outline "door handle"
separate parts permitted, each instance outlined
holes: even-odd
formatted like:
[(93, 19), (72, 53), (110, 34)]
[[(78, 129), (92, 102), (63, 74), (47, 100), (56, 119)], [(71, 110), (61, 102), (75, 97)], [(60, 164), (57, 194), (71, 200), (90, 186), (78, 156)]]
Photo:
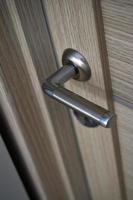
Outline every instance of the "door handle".
[(89, 127), (95, 127), (99, 125), (103, 126), (104, 127), (111, 127), (113, 123), (115, 120), (115, 114), (93, 103), (63, 87), (63, 84), (72, 78), (76, 80), (83, 81), (90, 79), (91, 75), (91, 70), (87, 61), (82, 54), (75, 50), (71, 49), (66, 49), (63, 54), (62, 59), (63, 67), (61, 68), (56, 72), (52, 75), (44, 82), (42, 87), (44, 92), (49, 96), (53, 98), (67, 106), (72, 109), (73, 109), (75, 115), (81, 123)]

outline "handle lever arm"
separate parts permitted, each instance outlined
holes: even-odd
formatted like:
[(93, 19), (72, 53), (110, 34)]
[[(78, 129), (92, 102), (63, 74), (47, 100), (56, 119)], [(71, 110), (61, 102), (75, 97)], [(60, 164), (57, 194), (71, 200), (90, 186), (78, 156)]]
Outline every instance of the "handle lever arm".
[(95, 121), (95, 123), (104, 127), (110, 127), (112, 124), (113, 119), (114, 121), (115, 114), (95, 104), (76, 94), (64, 88), (63, 85), (64, 83), (72, 78), (74, 78), (78, 77), (79, 73), (77, 68), (75, 66), (71, 65), (66, 65), (61, 68), (55, 73), (46, 80), (43, 85), (43, 90), (47, 95), (60, 102), (77, 112)]

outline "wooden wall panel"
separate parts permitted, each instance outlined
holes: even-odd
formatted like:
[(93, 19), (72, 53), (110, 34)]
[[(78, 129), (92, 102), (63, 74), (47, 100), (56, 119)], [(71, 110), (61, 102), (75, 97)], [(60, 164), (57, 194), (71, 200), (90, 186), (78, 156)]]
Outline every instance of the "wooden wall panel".
[[(74, 132), (68, 112), (63, 106), (58, 105), (47, 99), (44, 100), (42, 91), (40, 85), (45, 78), (54, 71), (56, 70), (56, 63), (43, 12), (40, 1), (19, 1), (9, 0), (9, 1), (0, 1), (0, 36), (1, 40), (0, 51), (1, 71), (3, 79), (7, 86), (6, 92), (9, 99), (11, 98), (10, 107), (14, 107), (17, 113), (18, 120), (21, 125), (22, 136), (25, 142), (38, 174), (43, 188), (46, 192), (48, 199), (61, 199), (63, 200), (68, 199), (72, 200), (77, 199), (89, 199), (90, 195), (85, 176), (81, 158)], [(45, 199), (45, 197), (41, 195), (40, 199)]]
[[(104, 107), (112, 109), (111, 89), (110, 78), (109, 74), (108, 63), (106, 55), (106, 51), (102, 29), (102, 21), (101, 17), (100, 8), (98, 1), (91, 1), (86, 0), (82, 1), (79, 0), (75, 1), (71, 0), (65, 1), (66, 0), (61, 1), (55, 0), (54, 1), (48, 0), (43, 0), (44, 7), (46, 11), (48, 24), (50, 28), (50, 32), (60, 65), (61, 67), (61, 60), (62, 52), (67, 48), (73, 48), (79, 50), (86, 57), (90, 64), (92, 71), (92, 76), (90, 81), (84, 83), (80, 83), (75, 81), (71, 81), (71, 83), (67, 85), (72, 91), (78, 93), (84, 97)], [(117, 152), (119, 152), (119, 147), (117, 135), (115, 128), (114, 127), (113, 137), (115, 137), (115, 145), (113, 142), (111, 132), (109, 129), (105, 129), (100, 127), (96, 129), (90, 129), (83, 127), (74, 117), (73, 120), (77, 136), (85, 167), (86, 173), (91, 190), (93, 199), (96, 200), (103, 199), (101, 200), (107, 199), (116, 200), (121, 199), (121, 195), (120, 193), (117, 166), (116, 162), (114, 146), (116, 147)], [(123, 182), (120, 183), (124, 186)], [(121, 171), (120, 167), (118, 171)]]
[(133, 110), (119, 103), (115, 103), (115, 108), (118, 118), (118, 130), (119, 134), (122, 157), (124, 169), (124, 173), (126, 185), (127, 191), (128, 200), (132, 200), (133, 198)]
[(119, 0), (113, 1), (115, 0), (103, 0), (101, 1), (105, 33), (106, 40), (109, 60), (109, 64), (111, 73), (112, 84), (114, 97), (115, 101), (120, 103), (115, 103), (115, 107), (116, 113), (118, 117), (118, 131), (120, 139), (120, 143), (124, 168), (124, 174), (126, 183), (127, 195), (129, 200), (133, 199), (133, 167), (132, 156), (133, 152), (132, 148), (133, 144), (132, 136), (133, 130), (133, 126), (132, 122), (133, 116), (133, 33), (133, 1)]
[(133, 107), (133, 74), (133, 20), (133, 1), (131, 0), (103, 0), (101, 1), (104, 24), (105, 34), (109, 59), (110, 68), (111, 72), (112, 85), (114, 94), (118, 101), (123, 101), (123, 100), (128, 103)]

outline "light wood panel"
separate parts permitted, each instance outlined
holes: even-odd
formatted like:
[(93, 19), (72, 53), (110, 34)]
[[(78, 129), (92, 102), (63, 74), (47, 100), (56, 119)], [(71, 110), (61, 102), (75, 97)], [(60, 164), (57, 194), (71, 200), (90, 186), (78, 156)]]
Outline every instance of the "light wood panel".
[(115, 108), (118, 118), (118, 127), (120, 142), (121, 149), (123, 162), (124, 169), (124, 173), (126, 185), (127, 191), (128, 200), (132, 200), (133, 198), (133, 110), (125, 106), (118, 103), (115, 103)]
[[(34, 1), (26, 1), (24, 4), (24, 1), (17, 0), (15, 1), (23, 29), (31, 54), (32, 58), (34, 62), (34, 66), (37, 72), (38, 78), (41, 84), (43, 83), (45, 78), (46, 78), (50, 75), (57, 70), (56, 60), (53, 51), (52, 46), (48, 32), (45, 19), (45, 14), (42, 7), (40, 2)], [(74, 198), (79, 199), (86, 199), (90, 198), (89, 186), (87, 184), (81, 157), (74, 131), (70, 116), (66, 108), (58, 103), (45, 96), (47, 107), (49, 111), (51, 121), (52, 121), (55, 133), (58, 143), (62, 157), (70, 182), (74, 194)]]
[[(55, 1), (47, 0), (43, 0), (44, 7), (47, 14), (47, 18), (50, 29), (51, 35), (60, 65), (61, 67), (61, 59), (62, 53), (65, 48), (74, 48), (80, 51), (88, 60), (90, 64), (92, 71), (92, 76), (90, 81), (85, 83), (80, 83), (73, 81), (67, 85), (72, 91), (78, 93), (84, 97), (104, 107), (112, 109), (111, 88), (109, 72), (105, 46), (102, 29), (102, 20), (100, 10), (100, 6), (98, 1), (91, 1), (86, 0), (82, 1), (79, 0), (75, 1), (71, 0), (67, 1), (63, 0), (64, 1), (53, 0)], [(121, 199), (121, 195), (120, 193), (117, 167), (113, 142), (111, 132), (109, 129), (105, 129), (100, 127), (96, 129), (89, 129), (84, 127), (78, 123), (74, 117), (73, 120), (77, 136), (85, 167), (86, 173), (91, 190), (93, 199), (96, 200), (103, 199), (101, 200), (107, 199), (116, 200)], [(115, 146), (118, 153), (119, 151), (118, 138), (114, 127), (113, 137), (115, 137)], [(120, 167), (118, 171), (121, 171)], [(123, 185), (123, 182), (120, 183)]]
[[(63, 131), (68, 135), (61, 138), (65, 144), (62, 150), (64, 154), (64, 158), (63, 159), (61, 153), (55, 133), (54, 125), (51, 120), (46, 103), (44, 100), (43, 95), (35, 69), (34, 59), (32, 57), (25, 36), (18, 13), (15, 1), (12, 0), (8, 1), (1, 1), (0, 4), (0, 34), (1, 40), (0, 51), (0, 55), (2, 75), (7, 85), (7, 96), (11, 99), (10, 106), (15, 108), (17, 115), (17, 119), (21, 125), (22, 137), (23, 137), (29, 152), (40, 178), (41, 185), (46, 192), (48, 199), (75, 199), (78, 194), (80, 199), (89, 199), (88, 188), (86, 188), (86, 183), (77, 145), (75, 139), (73, 129), (69, 126), (70, 121), (66, 110), (56, 109), (59, 112), (54, 112), (56, 116), (52, 116), (54, 121), (59, 115), (58, 119), (65, 118), (69, 119), (64, 126), (57, 126), (56, 130), (60, 131), (60, 136)], [(31, 41), (35, 39), (36, 43), (31, 43), (33, 46), (40, 47), (39, 52), (36, 56), (40, 54), (41, 57), (37, 58), (39, 60), (36, 69), (41, 62), (41, 67), (45, 62), (45, 68), (47, 65), (47, 69), (40, 68), (41, 72), (39, 70), (38, 74), (43, 72), (46, 76), (48, 72), (52, 72), (52, 67), (49, 69), (49, 65), (54, 67), (56, 70), (56, 66), (50, 42), (43, 13), (40, 2), (32, 1), (33, 2), (21, 1), (25, 13), (23, 13), (24, 17), (28, 17), (28, 23), (32, 21), (36, 20), (30, 27), (27, 31), (30, 29), (30, 37), (32, 34)], [(32, 29), (37, 32), (34, 35), (31, 31)], [(65, 168), (64, 164), (65, 162), (69, 164)], [(45, 197), (41, 195), (40, 199), (45, 199)], [(71, 150), (71, 145), (76, 149)], [(63, 112), (66, 114), (63, 118)], [(38, 42), (38, 34), (40, 39)], [(65, 126), (66, 130), (62, 130)], [(74, 187), (70, 187), (72, 183)], [(41, 74), (40, 80), (42, 78)], [(68, 143), (64, 142), (68, 141)]]
[(114, 95), (116, 96), (118, 101), (120, 102), (124, 100), (126, 104), (127, 103), (128, 103), (133, 107), (133, 74), (133, 20), (133, 1), (131, 0), (103, 0), (101, 1), (102, 5), (102, 9), (104, 24), (107, 47), (109, 58), (109, 62), (110, 66), (112, 83)]
[(122, 159), (124, 167), (124, 174), (126, 183), (127, 195), (129, 200), (133, 199), (133, 169), (132, 156), (133, 152), (132, 148), (133, 144), (132, 136), (133, 130), (132, 120), (133, 116), (133, 64), (132, 66), (133, 60), (133, 34), (132, 36), (133, 30), (133, 1), (119, 0), (113, 1), (115, 0), (103, 0), (101, 1), (105, 32), (107, 47), (109, 59), (109, 64), (111, 72), (112, 85), (113, 89), (114, 97), (115, 101), (122, 103), (115, 103), (115, 107), (116, 113), (118, 117), (118, 131), (120, 139), (120, 143), (122, 155)]
[[(16, 110), (11, 97), (8, 92), (6, 84), (4, 80), (4, 78), (1, 71), (0, 72), (0, 115), (4, 115), (8, 124), (8, 126), (12, 132), (9, 133), (13, 135), (7, 136), (6, 137), (12, 141), (16, 147), (15, 148), (17, 149), (17, 153), (16, 156), (19, 155), (18, 161), (20, 158), (21, 160), (21, 164), (22, 162), (26, 171), (27, 169), (28, 174), (28, 178), (32, 181), (33, 187), (35, 187), (36, 191), (34, 195), (36, 195), (37, 196), (32, 198), (34, 199), (36, 198), (40, 199), (47, 200), (47, 198), (43, 188), (42, 185), (40, 178), (39, 178), (37, 170), (30, 154), (27, 146), (24, 139), (23, 135), (23, 131), (21, 127), (20, 123), (18, 119), (19, 117), (17, 114), (17, 110)], [(11, 142), (10, 144), (10, 148), (13, 148), (13, 144)], [(3, 130), (2, 128), (3, 124), (1, 124), (1, 128), (3, 132)], [(7, 180), (6, 180), (7, 182), (9, 181)], [(21, 168), (22, 170), (22, 165)]]

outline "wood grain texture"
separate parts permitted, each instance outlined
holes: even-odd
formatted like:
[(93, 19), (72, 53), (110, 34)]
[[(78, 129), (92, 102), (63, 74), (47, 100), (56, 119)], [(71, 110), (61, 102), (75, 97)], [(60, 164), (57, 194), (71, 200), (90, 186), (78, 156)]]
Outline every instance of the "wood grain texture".
[[(18, 115), (18, 119), (20, 122), (24, 140), (28, 148), (30, 155), (33, 160), (38, 173), (41, 180), (43, 189), (46, 190), (46, 194), (48, 199), (74, 199), (74, 195), (69, 181), (57, 141), (55, 136), (55, 132), (45, 103), (39, 82), (35, 69), (23, 31), (16, 7), (14, 1), (1, 1), (0, 4), (1, 15), (0, 16), (0, 36), (1, 40), (0, 51), (0, 57), (2, 73), (5, 81), (8, 87), (7, 94), (12, 96), (12, 102), (11, 106), (17, 110)], [(44, 196), (39, 199), (45, 199)]]
[[(73, 48), (79, 50), (86, 57), (90, 64), (92, 72), (92, 76), (90, 81), (85, 83), (79, 83), (75, 81), (71, 81), (71, 83), (66, 85), (68, 88), (86, 98), (104, 107), (112, 109), (111, 88), (108, 65), (106, 54), (106, 49), (104, 43), (101, 21), (100, 7), (99, 6), (98, 1), (79, 0), (75, 1), (71, 0), (67, 1), (63, 0), (64, 1), (54, 0), (55, 1), (47, 0), (43, 0), (45, 11), (46, 9), (48, 23), (50, 28), (51, 35), (60, 65), (61, 67), (61, 60), (62, 52), (67, 48)], [(95, 200), (104, 199), (116, 200), (121, 199), (119, 186), (119, 182), (114, 146), (112, 138), (111, 131), (100, 127), (96, 129), (90, 129), (83, 127), (74, 117), (73, 120), (77, 136), (85, 167), (86, 173), (91, 190), (92, 194), (92, 198)], [(118, 138), (114, 137), (116, 138), (115, 144), (118, 153), (119, 148), (116, 144), (118, 144)], [(101, 26), (99, 30), (98, 28), (99, 22)], [(115, 130), (112, 135), (116, 135)]]
[(133, 53), (133, 1), (131, 0), (103, 0), (101, 1), (104, 24), (107, 47), (109, 57), (109, 61), (111, 73), (112, 85), (114, 94), (121, 103), (121, 99), (128, 103), (133, 107)]
[(126, 185), (128, 200), (132, 200), (133, 198), (133, 119), (133, 110), (119, 103), (115, 103), (115, 108), (118, 118), (118, 129), (120, 141), (121, 150), (124, 169), (124, 173)]
[(132, 136), (133, 130), (132, 120), (133, 116), (133, 34), (132, 36), (133, 30), (133, 1), (119, 0), (113, 1), (115, 0), (103, 0), (101, 1), (105, 32), (107, 47), (109, 59), (109, 64), (111, 72), (112, 86), (113, 87), (114, 99), (120, 103), (115, 103), (115, 107), (116, 113), (118, 117), (118, 130), (120, 141), (121, 150), (124, 169), (124, 174), (126, 183), (127, 195), (129, 200), (133, 199), (133, 186), (132, 188), (133, 182), (133, 169), (132, 156), (133, 152), (132, 148), (133, 144)]
[(12, 94), (13, 102), (11, 106), (16, 108), (23, 131), (23, 136), (28, 148), (30, 154), (33, 154), (33, 164), (35, 161), (36, 168), (41, 178), (49, 199), (90, 199), (89, 188), (87, 183), (77, 142), (69, 113), (63, 106), (54, 102), (48, 98), (45, 98), (45, 105), (42, 96), (42, 92), (39, 83), (41, 84), (44, 80), (47, 77), (56, 70), (56, 62), (49, 36), (42, 7), (40, 1), (19, 1), (1, 1), (1, 37), (3, 41), (1, 45), (1, 54), (2, 72), (4, 75), (4, 79), (9, 86), (7, 92)]
[[(4, 113), (4, 117), (5, 117), (8, 124), (8, 126), (12, 132), (9, 133), (13, 135), (7, 136), (11, 143), (10, 144), (10, 148), (12, 148), (12, 142), (14, 144), (18, 154), (19, 154), (19, 159), (21, 159), (21, 165), (23, 162), (24, 168), (25, 169), (26, 169), (28, 173), (28, 177), (32, 182), (33, 186), (37, 192), (34, 194), (37, 196), (32, 198), (44, 199), (42, 200), (47, 200), (47, 198), (43, 188), (42, 185), (41, 181), (38, 175), (38, 171), (37, 170), (30, 154), (28, 148), (26, 144), (23, 136), (24, 134), (18, 119), (19, 117), (17, 113), (16, 109), (13, 103), (13, 101), (10, 95), (8, 94), (10, 93), (7, 88), (7, 86), (4, 80), (1, 70), (0, 71), (0, 114), (3, 115)], [(21, 168), (22, 170), (22, 165)]]
[[(86, 179), (82, 163), (82, 160), (75, 135), (75, 134), (71, 120), (70, 115), (65, 107), (45, 96), (45, 98), (51, 121), (53, 125), (55, 133), (58, 143), (64, 164), (69, 178), (72, 190), (74, 194), (74, 198), (79, 199), (90, 199), (89, 188), (87, 185)], [(40, 2), (34, 1), (24, 1), (17, 0), (15, 1), (23, 29), (30, 51), (32, 58), (34, 62), (34, 66), (37, 72), (38, 77), (41, 85), (43, 83), (45, 78), (46, 78), (50, 75), (57, 70), (57, 65), (53, 51), (47, 28), (44, 14), (43, 9)]]

